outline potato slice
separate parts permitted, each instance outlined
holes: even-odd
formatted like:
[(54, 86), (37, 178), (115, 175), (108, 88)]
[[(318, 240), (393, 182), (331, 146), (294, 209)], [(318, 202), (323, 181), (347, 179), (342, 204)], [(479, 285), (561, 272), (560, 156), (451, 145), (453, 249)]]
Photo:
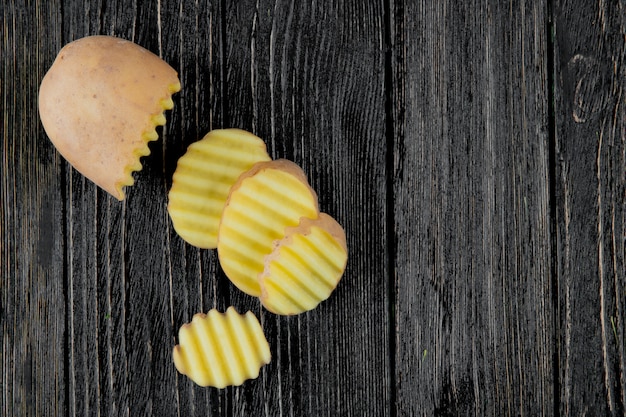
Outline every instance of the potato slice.
[(328, 298), (339, 282), (344, 272), (347, 261), (347, 246), (344, 229), (330, 216), (322, 212), (317, 219), (302, 218), (298, 226), (287, 230), (285, 237), (277, 243), (272, 253), (265, 258), (265, 268), (259, 279), (261, 290), (261, 301), (266, 309), (276, 314), (291, 315), (309, 311)]
[(232, 385), (238, 386), (248, 379), (254, 379), (258, 377), (261, 367), (270, 362), (271, 358), (270, 348), (259, 322), (252, 312), (248, 312), (244, 315), (240, 315), (233, 307), (229, 307), (225, 314), (213, 309), (207, 314), (195, 314), (191, 323), (183, 325), (179, 331), (179, 344), (173, 348), (173, 359), (175, 366), (180, 373), (186, 375), (198, 385), (222, 388)]
[(223, 211), (219, 229), (217, 250), (221, 266), (228, 278), (240, 289), (250, 295), (257, 297), (261, 294), (258, 277), (264, 268), (264, 257), (272, 252), (274, 242), (284, 237), (286, 228), (297, 225), (302, 217), (316, 218), (319, 212), (317, 196), (310, 186), (302, 169), (294, 163), (287, 160), (280, 160), (257, 163), (248, 171), (241, 175), (233, 186)]
[(51, 141), (64, 158), (78, 171), (119, 200), (124, 200), (124, 187), (135, 183), (131, 173), (142, 168), (139, 158), (150, 153), (147, 143), (159, 138), (155, 127), (165, 124), (164, 110), (173, 108), (172, 94), (180, 90), (180, 84), (176, 71), (160, 58), (147, 50), (131, 42), (110, 36), (91, 36), (74, 41), (62, 48), (52, 66), (42, 80), (39, 93), (39, 109), (41, 121)]
[(221, 129), (211, 131), (202, 139), (190, 145), (186, 153), (179, 159), (173, 178), (173, 182), (169, 195), (168, 211), (174, 227), (179, 236), (192, 245), (202, 248), (217, 248), (217, 237), (221, 215), (231, 187), (240, 175), (252, 167), (255, 163), (272, 159), (267, 153), (265, 143), (259, 138), (251, 133), (237, 129)]

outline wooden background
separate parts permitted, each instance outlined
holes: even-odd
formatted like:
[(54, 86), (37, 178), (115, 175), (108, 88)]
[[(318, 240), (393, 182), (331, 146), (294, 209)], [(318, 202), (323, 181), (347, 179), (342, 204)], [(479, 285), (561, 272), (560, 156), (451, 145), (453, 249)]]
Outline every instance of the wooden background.
[[(1, 385), (0, 410), (3, 416), (619, 416), (626, 413), (625, 274), (626, 217), (626, 3), (622, 0), (473, 0), (284, 1), (260, 0), (141, 0), (127, 1), (1, 0), (1, 29), (0, 266)], [(277, 317), (231, 285), (220, 270), (215, 252), (191, 248), (176, 235), (166, 212), (167, 195), (178, 156), (210, 129), (240, 126), (265, 139), (271, 156), (289, 158), (302, 166), (319, 195), (321, 209), (336, 217), (347, 231), (350, 258), (345, 275), (332, 297), (311, 312), (293, 317)], [(113, 35), (134, 41), (166, 59), (179, 73), (182, 85), (167, 123), (123, 203), (116, 201), (72, 169), (49, 142), (38, 118), (37, 94), (40, 81), (64, 43), (92, 34)], [(176, 372), (170, 355), (180, 326), (198, 312), (232, 306), (259, 316), (274, 358), (257, 379), (226, 389), (200, 388)]]

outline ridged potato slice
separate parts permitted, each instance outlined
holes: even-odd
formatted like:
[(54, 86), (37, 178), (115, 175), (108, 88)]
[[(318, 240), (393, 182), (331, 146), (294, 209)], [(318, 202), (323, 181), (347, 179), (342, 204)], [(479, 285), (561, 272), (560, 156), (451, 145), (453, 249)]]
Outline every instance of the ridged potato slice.
[(211, 131), (202, 139), (190, 145), (185, 153), (178, 161), (169, 195), (168, 211), (175, 230), (182, 239), (197, 247), (208, 249), (217, 247), (217, 237), (221, 215), (231, 187), (240, 175), (252, 167), (255, 163), (272, 159), (267, 153), (265, 143), (259, 138), (251, 133), (238, 129), (221, 129)]
[(241, 385), (245, 380), (257, 378), (262, 366), (269, 363), (271, 359), (271, 354), (269, 346), (259, 322), (252, 312), (248, 312), (244, 315), (240, 315), (233, 307), (229, 307), (225, 313), (221, 313), (214, 309), (207, 314), (195, 314), (191, 322), (182, 326), (179, 331), (179, 344), (173, 348), (173, 359), (175, 366), (180, 373), (186, 375), (198, 385), (222, 388), (232, 385), (236, 386)]
[(311, 310), (329, 297), (341, 279), (347, 263), (347, 246), (344, 229), (330, 216), (322, 212), (317, 219), (302, 218), (299, 226), (288, 229), (284, 238), (277, 243), (272, 253), (265, 258), (265, 268), (259, 279), (261, 290), (261, 301), (265, 308), (271, 312), (282, 315), (292, 315)]
[(131, 173), (142, 169), (140, 158), (150, 153), (147, 142), (159, 139), (155, 128), (166, 123), (164, 111), (173, 108), (172, 94), (180, 90), (180, 84), (176, 71), (156, 55), (134, 43), (110, 36), (91, 36), (74, 41), (63, 47), (41, 83), (39, 94), (39, 110), (41, 121), (48, 136), (61, 155), (78, 171), (119, 200), (125, 199), (124, 187), (135, 183)]
[(218, 236), (218, 257), (223, 270), (233, 284), (246, 293), (256, 297), (261, 294), (258, 277), (264, 268), (264, 257), (272, 252), (274, 241), (284, 238), (286, 228), (298, 225), (301, 217), (316, 218), (319, 212), (317, 195), (310, 186), (302, 169), (293, 162), (283, 159), (257, 163), (248, 171), (241, 175), (233, 186), (223, 211)]

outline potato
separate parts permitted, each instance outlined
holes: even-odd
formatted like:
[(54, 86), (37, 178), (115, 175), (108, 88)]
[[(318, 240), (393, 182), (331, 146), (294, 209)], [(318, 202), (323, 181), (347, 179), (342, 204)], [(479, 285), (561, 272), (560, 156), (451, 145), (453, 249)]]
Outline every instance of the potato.
[(270, 362), (271, 358), (270, 348), (257, 318), (250, 311), (243, 315), (238, 314), (234, 307), (229, 307), (225, 313), (221, 313), (214, 309), (207, 314), (195, 314), (191, 323), (183, 325), (179, 331), (179, 344), (173, 348), (173, 359), (175, 366), (180, 373), (186, 375), (198, 385), (222, 388), (232, 385), (239, 386), (246, 380), (257, 378), (261, 367)]
[(78, 171), (119, 200), (125, 199), (124, 187), (135, 183), (131, 173), (142, 168), (140, 157), (150, 154), (147, 142), (159, 139), (155, 127), (165, 124), (164, 110), (173, 108), (172, 94), (180, 90), (180, 84), (176, 71), (160, 58), (147, 50), (131, 42), (110, 36), (93, 36), (76, 40), (63, 47), (41, 83), (39, 94), (39, 110), (41, 121), (48, 136), (61, 155)]
[(311, 310), (329, 297), (339, 282), (345, 270), (348, 254), (345, 233), (342, 227), (329, 215), (322, 213), (315, 219), (302, 218), (299, 225), (287, 230), (284, 238), (279, 241), (270, 255), (265, 258), (264, 271), (259, 277), (261, 292), (260, 298), (264, 307), (271, 312), (282, 315), (292, 315)]
[(257, 162), (270, 160), (265, 144), (260, 138), (248, 132), (238, 129), (218, 129), (210, 132), (202, 139), (190, 145), (185, 154), (179, 159), (173, 178), (173, 183), (169, 194), (168, 211), (174, 227), (179, 236), (189, 243), (200, 248), (216, 248), (219, 225), (223, 209), (232, 186), (241, 174), (249, 169)]
[(233, 284), (246, 293), (257, 297), (261, 294), (258, 277), (264, 268), (264, 257), (272, 252), (275, 241), (283, 238), (287, 228), (298, 224), (301, 217), (316, 218), (319, 212), (317, 195), (310, 186), (302, 169), (291, 161), (282, 159), (273, 161), (257, 163), (248, 171), (241, 175), (232, 188), (222, 214), (218, 235), (218, 256), (223, 270)]

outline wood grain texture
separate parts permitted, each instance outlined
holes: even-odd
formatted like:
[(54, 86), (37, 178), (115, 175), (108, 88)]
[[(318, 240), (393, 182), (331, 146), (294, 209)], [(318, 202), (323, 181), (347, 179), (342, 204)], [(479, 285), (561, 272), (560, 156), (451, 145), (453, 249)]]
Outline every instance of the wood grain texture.
[(397, 344), (396, 353), (397, 415), (403, 416), (462, 415), (488, 416), (547, 415), (554, 414), (553, 375), (554, 336), (551, 271), (547, 62), (546, 6), (541, 2), (395, 2), (392, 17), (395, 158), (394, 177), (397, 294), (396, 307)]
[(623, 416), (626, 411), (626, 351), (624, 342), (626, 289), (625, 245), (626, 239), (625, 211), (626, 207), (626, 67), (626, 5), (623, 1), (574, 3), (558, 1), (555, 8), (556, 124), (558, 246), (559, 346), (559, 369), (561, 414), (566, 416), (589, 415)]
[[(142, 0), (38, 1), (6, 0), (0, 3), (0, 110), (0, 276), (1, 378), (0, 413), (4, 416), (287, 416), (624, 415), (626, 408), (626, 353), (624, 338), (626, 211), (626, 4), (622, 1), (412, 1), (394, 0), (289, 2), (285, 0), (199, 1)], [(294, 317), (277, 317), (231, 284), (221, 271), (215, 251), (194, 249), (176, 235), (165, 208), (177, 159), (210, 129), (240, 127), (263, 137), (273, 158), (287, 158), (301, 165), (319, 195), (321, 208), (346, 228), (350, 255), (346, 274), (331, 297), (313, 311)], [(120, 203), (69, 167), (47, 139), (37, 114), (37, 87), (63, 44), (94, 33), (113, 35), (134, 41), (166, 59), (178, 72), (183, 85), (158, 142), (153, 142), (126, 200)], [(231, 306), (258, 315), (274, 356), (256, 380), (222, 390), (202, 388), (176, 372), (170, 356), (180, 327), (197, 313)]]
[(64, 295), (64, 226), (63, 221), (65, 202), (60, 178), (63, 171), (61, 160), (53, 151), (51, 143), (44, 138), (37, 107), (38, 84), (51, 62), (49, 56), (60, 39), (54, 32), (45, 40), (37, 35), (38, 28), (53, 26), (59, 23), (58, 2), (52, 1), (42, 5), (26, 7), (9, 0), (0, 7), (2, 39), (0, 45), (2, 72), (0, 76), (0, 105), (2, 109), (0, 161), (0, 325), (2, 329), (0, 370), (2, 393), (0, 397), (0, 414), (5, 415), (64, 415), (67, 407), (66, 389), (66, 305)]

